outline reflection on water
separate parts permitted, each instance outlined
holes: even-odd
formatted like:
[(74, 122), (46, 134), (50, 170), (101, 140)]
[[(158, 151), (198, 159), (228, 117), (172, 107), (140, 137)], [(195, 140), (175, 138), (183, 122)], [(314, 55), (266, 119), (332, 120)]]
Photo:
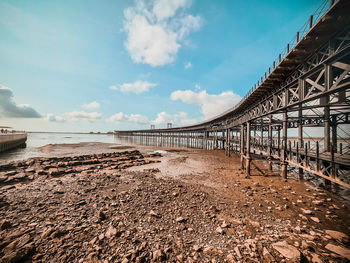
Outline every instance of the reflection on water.
[(0, 154), (0, 164), (10, 161), (21, 160), (34, 157), (38, 157), (43, 155), (39, 148), (45, 145), (50, 144), (71, 144), (83, 142), (95, 142), (110, 143), (114, 143), (114, 136), (105, 134), (82, 134), (60, 133), (28, 133), (27, 143), (27, 147), (23, 149), (21, 148), (16, 149), (5, 152)]

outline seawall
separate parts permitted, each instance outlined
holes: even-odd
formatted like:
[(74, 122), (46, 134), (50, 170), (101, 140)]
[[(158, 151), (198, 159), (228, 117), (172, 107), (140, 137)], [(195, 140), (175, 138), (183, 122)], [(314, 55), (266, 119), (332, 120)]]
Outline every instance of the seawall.
[(27, 133), (8, 133), (6, 134), (0, 134), (0, 152), (2, 152), (19, 147), (26, 147)]

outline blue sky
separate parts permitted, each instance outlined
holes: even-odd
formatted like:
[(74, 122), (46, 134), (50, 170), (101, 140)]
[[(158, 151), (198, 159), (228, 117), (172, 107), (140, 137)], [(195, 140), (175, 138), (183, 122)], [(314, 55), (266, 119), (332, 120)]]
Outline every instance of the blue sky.
[(0, 125), (9, 125), (15, 128), (33, 131), (108, 131), (118, 129), (133, 129), (149, 127), (151, 123), (160, 128), (171, 122), (176, 126), (189, 124), (215, 116), (238, 102), (265, 72), (288, 42), (320, 4), (320, 0), (221, 1), (199, 0), (93, 1), (80, 0), (62, 1), (26, 1), (0, 0)]

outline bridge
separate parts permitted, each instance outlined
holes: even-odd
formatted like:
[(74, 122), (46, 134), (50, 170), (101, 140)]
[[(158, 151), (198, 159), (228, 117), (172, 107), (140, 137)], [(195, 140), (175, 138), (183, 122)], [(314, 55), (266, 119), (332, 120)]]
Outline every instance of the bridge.
[(162, 129), (154, 129), (115, 131), (116, 138), (126, 143), (170, 147), (191, 147), (209, 150), (214, 149), (223, 149), (228, 157), (233, 153), (240, 154), (242, 166), (248, 177), (251, 173), (251, 163), (253, 158), (265, 158), (268, 163), (268, 169), (272, 171), (274, 162), (279, 165), (282, 177), (286, 178), (290, 167), (296, 168), (300, 179), (307, 173), (324, 178), (326, 186), (334, 183), (350, 189), (350, 47), (350, 0), (326, 0), (314, 13), (286, 46), (265, 73), (237, 105), (213, 118), (194, 125)]

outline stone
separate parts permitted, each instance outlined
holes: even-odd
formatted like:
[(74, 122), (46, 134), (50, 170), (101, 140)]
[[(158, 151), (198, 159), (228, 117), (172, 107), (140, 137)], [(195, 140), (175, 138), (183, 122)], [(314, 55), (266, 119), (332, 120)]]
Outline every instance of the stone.
[(106, 219), (106, 215), (105, 214), (101, 209), (98, 214), (98, 219), (101, 221)]
[(303, 213), (304, 214), (308, 215), (312, 215), (314, 213), (310, 210), (301, 208), (301, 209)]
[(195, 252), (196, 250), (196, 252), (200, 251), (202, 247), (198, 245), (194, 245), (193, 248)]
[(255, 221), (250, 221), (251, 225), (255, 227), (256, 228), (260, 228), (260, 223)]
[(238, 247), (236, 247), (238, 246), (234, 247), (234, 250), (238, 258), (241, 259), (242, 257), (241, 253)]
[(234, 256), (232, 254), (228, 254), (226, 257), (227, 262), (232, 263), (236, 263)]
[(161, 261), (165, 260), (165, 256), (162, 250), (157, 250), (153, 252), (153, 260), (156, 261)]
[(350, 260), (350, 249), (336, 245), (330, 243), (325, 246), (326, 249), (343, 257), (347, 259), (348, 260)]
[(66, 172), (65, 171), (64, 169), (53, 168), (50, 168), (48, 171), (48, 174), (53, 177), (57, 177), (62, 175)]
[(312, 254), (312, 257), (311, 262), (314, 263), (323, 263), (323, 261), (320, 256), (316, 254)]
[(314, 222), (319, 223), (320, 222), (319, 218), (315, 217), (310, 217)]
[(185, 218), (181, 217), (177, 217), (176, 220), (176, 222), (181, 223), (185, 222), (187, 220)]
[(293, 246), (289, 245), (286, 241), (281, 241), (273, 244), (272, 243), (272, 247), (280, 253), (280, 254), (289, 259), (295, 260), (299, 260), (301, 256), (301, 255), (298, 249), (297, 249)]
[(3, 220), (1, 220), (0, 223), (0, 229), (3, 230), (7, 229), (12, 227), (12, 226), (11, 222), (5, 219)]
[(217, 227), (215, 231), (216, 231), (216, 233), (220, 234), (224, 234), (224, 230), (219, 226), (220, 227)]
[(349, 240), (349, 236), (344, 233), (332, 230), (325, 230), (325, 233), (332, 237), (332, 238), (337, 240), (338, 241), (342, 243), (348, 242)]
[(117, 229), (112, 226), (109, 226), (109, 227), (106, 232), (105, 234), (106, 238), (111, 238), (115, 236), (116, 236), (117, 232)]
[(321, 205), (325, 202), (321, 200), (315, 200), (311, 202), (313, 203), (311, 204), (317, 205)]
[(268, 250), (264, 247), (263, 250), (263, 256), (266, 260), (268, 262), (274, 262), (275, 260), (274, 258)]
[(157, 218), (161, 216), (153, 210), (150, 210), (149, 214), (152, 216)]
[(223, 221), (221, 225), (222, 228), (228, 228), (229, 226), (230, 225), (225, 222), (227, 221)]

